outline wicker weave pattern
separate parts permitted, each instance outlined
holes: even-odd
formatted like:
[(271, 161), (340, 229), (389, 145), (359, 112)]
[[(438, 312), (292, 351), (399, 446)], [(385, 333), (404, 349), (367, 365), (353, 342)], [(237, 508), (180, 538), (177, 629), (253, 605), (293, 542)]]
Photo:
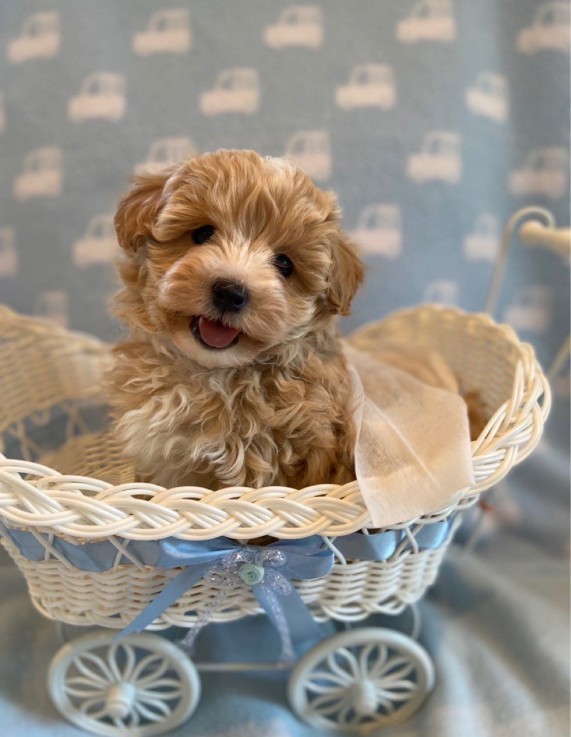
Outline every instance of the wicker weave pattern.
[[(0, 341), (0, 393), (11, 400), (0, 404), (0, 432), (23, 443), (22, 460), (0, 460), (0, 518), (9, 526), (44, 534), (45, 561), (34, 562), (24, 559), (6, 540), (2, 540), (26, 577), (34, 605), (48, 617), (76, 624), (96, 624), (117, 628), (131, 621), (164, 587), (177, 571), (122, 564), (102, 574), (78, 571), (66, 561), (55, 558), (48, 539), (53, 533), (76, 543), (99, 539), (154, 540), (172, 536), (195, 541), (225, 536), (240, 540), (266, 535), (289, 540), (319, 534), (327, 536), (345, 535), (371, 525), (356, 482), (344, 486), (318, 485), (300, 491), (281, 487), (211, 490), (196, 488), (169, 489), (133, 481), (134, 473), (109, 434), (81, 432), (76, 404), (97, 395), (101, 374), (109, 359), (107, 347), (95, 341), (3, 311)], [(411, 542), (418, 527), (440, 521), (477, 501), (480, 492), (496, 483), (537, 445), (550, 404), (550, 391), (530, 346), (520, 343), (510, 327), (496, 325), (485, 315), (469, 315), (458, 310), (428, 306), (397, 313), (380, 325), (365, 327), (356, 338), (362, 346), (398, 335), (439, 351), (459, 377), (462, 391), (478, 390), (489, 422), (472, 447), (476, 486), (466, 490), (448, 507), (393, 527), (408, 530)], [(420, 551), (412, 545), (400, 547), (388, 561), (339, 564), (324, 578), (295, 583), (317, 619), (359, 620), (376, 611), (396, 613), (419, 598), (433, 581), (449, 540), (435, 550)], [(30, 460), (36, 451), (27, 440), (25, 423), (45, 421), (45, 411), (58, 402), (69, 415), (67, 442), (35, 463)], [(201, 581), (152, 625), (159, 628), (172, 624), (187, 625), (206, 609), (217, 592), (210, 582)], [(260, 611), (249, 588), (230, 593), (222, 611), (213, 615), (214, 621), (227, 621)]]
[[(103, 573), (85, 573), (54, 559), (38, 563), (23, 558), (12, 544), (3, 543), (26, 578), (33, 603), (39, 611), (49, 618), (75, 625), (95, 624), (111, 628), (122, 628), (134, 619), (179, 572), (175, 569), (166, 570), (124, 565)], [(383, 562), (350, 562), (345, 565), (336, 564), (327, 577), (294, 583), (302, 599), (309, 605), (315, 620), (359, 621), (376, 612), (396, 614), (420, 598), (435, 579), (442, 558), (447, 548), (446, 544), (436, 549), (417, 552), (408, 551)], [(152, 628), (159, 629), (173, 625), (189, 627), (201, 612), (206, 611), (219, 589), (203, 579), (153, 623)], [(212, 613), (212, 621), (230, 621), (262, 612), (249, 587), (244, 585), (228, 593), (223, 610)]]
[[(331, 536), (348, 534), (371, 524), (356, 482), (344, 486), (318, 485), (298, 491), (278, 486), (255, 489), (232, 488), (214, 491), (193, 487), (170, 489), (128, 481), (117, 485), (95, 478), (66, 475), (34, 463), (11, 463), (0, 460), (0, 513), (9, 525), (32, 527), (82, 540), (99, 539), (112, 535), (141, 540), (175, 536), (195, 540), (224, 536), (242, 540), (267, 534), (282, 539), (301, 538), (317, 533)], [(462, 390), (478, 390), (490, 420), (479, 438), (473, 444), (473, 458), (476, 486), (463, 492), (472, 496), (497, 483), (515, 463), (526, 457), (538, 442), (550, 402), (549, 389), (530, 346), (520, 343), (510, 327), (496, 325), (485, 315), (469, 315), (458, 310), (428, 306), (398, 313), (379, 325), (361, 330), (360, 339), (380, 341), (397, 333), (438, 349), (461, 378)], [(97, 467), (96, 459), (106, 457), (100, 468), (109, 467), (109, 459), (119, 458), (110, 436), (92, 436), (91, 442), (73, 443), (50, 458), (55, 467), (79, 474)], [(42, 380), (57, 384), (51, 395), (59, 397), (69, 375), (73, 391), (78, 384), (72, 355), (80, 367), (83, 349), (92, 360), (94, 343), (51, 328), (60, 340), (77, 341), (76, 350), (67, 349), (64, 378), (51, 372)], [(4, 376), (3, 394), (21, 396), (21, 402), (13, 402), (16, 419), (22, 417), (30, 404), (25, 398), (29, 388), (20, 384), (17, 372)], [(30, 356), (30, 341), (13, 337), (4, 354), (17, 353), (23, 366), (40, 361), (37, 349), (43, 338), (35, 342)], [(122, 461), (115, 468), (115, 481), (133, 476)], [(101, 364), (107, 360), (106, 349), (100, 344)], [(96, 373), (92, 368), (86, 391), (93, 392), (91, 380)], [(55, 341), (52, 336), (43, 349), (49, 351)], [(39, 391), (44, 404), (49, 390)]]
[(0, 434), (31, 417), (41, 423), (44, 412), (54, 405), (62, 403), (71, 411), (74, 400), (84, 399), (98, 394), (102, 372), (109, 363), (109, 352), (100, 341), (81, 334), (71, 333), (41, 320), (16, 315), (7, 308), (0, 306), (0, 389), (2, 396), (0, 407)]

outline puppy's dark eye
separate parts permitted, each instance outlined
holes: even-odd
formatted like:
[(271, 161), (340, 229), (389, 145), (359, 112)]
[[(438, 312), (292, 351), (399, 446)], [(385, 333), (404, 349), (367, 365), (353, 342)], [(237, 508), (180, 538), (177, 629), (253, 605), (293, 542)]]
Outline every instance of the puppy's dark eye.
[(215, 229), (212, 225), (204, 225), (191, 231), (191, 236), (194, 243), (199, 245), (206, 242), (214, 235)]
[(277, 254), (274, 260), (274, 263), (279, 272), (285, 277), (289, 277), (292, 273), (294, 268), (293, 264), (289, 257), (284, 254)]

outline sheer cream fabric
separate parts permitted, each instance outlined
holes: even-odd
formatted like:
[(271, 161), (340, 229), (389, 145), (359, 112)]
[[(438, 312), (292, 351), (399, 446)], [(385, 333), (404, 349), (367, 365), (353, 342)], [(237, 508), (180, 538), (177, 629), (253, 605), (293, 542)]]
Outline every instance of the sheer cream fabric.
[(357, 478), (374, 526), (384, 527), (437, 510), (453, 502), (462, 490), (474, 483), (467, 405), (458, 392), (458, 383), (443, 358), (436, 352), (419, 352), (406, 345), (386, 345), (374, 349), (368, 344), (365, 351), (358, 348), (359, 342), (349, 339), (344, 346), (351, 367), (357, 402), (355, 415), (358, 431), (355, 457)]

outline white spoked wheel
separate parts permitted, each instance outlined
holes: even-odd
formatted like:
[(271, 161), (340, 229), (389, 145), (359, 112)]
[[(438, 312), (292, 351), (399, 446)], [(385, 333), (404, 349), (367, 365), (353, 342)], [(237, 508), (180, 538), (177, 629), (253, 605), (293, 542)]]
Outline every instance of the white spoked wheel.
[(48, 686), (53, 703), (66, 719), (83, 729), (96, 734), (114, 737), (152, 737), (171, 730), (186, 721), (197, 705), (200, 693), (200, 682), (195, 666), (177, 646), (159, 636), (146, 633), (127, 636), (114, 643), (112, 633), (87, 634), (67, 644), (57, 652), (51, 663), (48, 678)]
[(349, 734), (367, 734), (385, 726), (397, 724), (409, 718), (420, 706), (434, 686), (434, 668), (430, 657), (420, 645), (410, 638), (396, 631), (380, 628), (362, 628), (341, 633), (327, 639), (308, 652), (296, 665), (290, 677), (288, 689), (290, 703), (294, 712), (313, 727)]

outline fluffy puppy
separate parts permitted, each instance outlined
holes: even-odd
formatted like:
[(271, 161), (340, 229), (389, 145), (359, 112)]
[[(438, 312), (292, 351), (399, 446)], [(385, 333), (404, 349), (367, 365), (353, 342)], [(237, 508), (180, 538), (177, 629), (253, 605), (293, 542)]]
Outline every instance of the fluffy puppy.
[(120, 201), (114, 223), (123, 254), (118, 268), (124, 285), (115, 302), (115, 314), (129, 326), (129, 338), (115, 348), (115, 363), (111, 375), (111, 399), (122, 444), (142, 477), (168, 487), (195, 484), (211, 487), (281, 485), (300, 487), (320, 482), (344, 483), (354, 478), (353, 456), (354, 436), (351, 382), (335, 325), (335, 315), (346, 314), (364, 273), (355, 249), (340, 229), (338, 208), (332, 194), (319, 190), (303, 172), (284, 160), (260, 156), (252, 151), (221, 150), (191, 159), (161, 173), (138, 176), (131, 191)]

